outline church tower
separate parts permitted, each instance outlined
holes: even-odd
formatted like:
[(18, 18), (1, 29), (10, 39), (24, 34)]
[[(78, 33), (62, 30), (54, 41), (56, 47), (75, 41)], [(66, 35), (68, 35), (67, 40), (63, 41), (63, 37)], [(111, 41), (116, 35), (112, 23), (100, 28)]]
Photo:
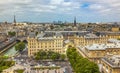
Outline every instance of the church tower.
[(74, 26), (76, 26), (76, 17), (74, 17)]

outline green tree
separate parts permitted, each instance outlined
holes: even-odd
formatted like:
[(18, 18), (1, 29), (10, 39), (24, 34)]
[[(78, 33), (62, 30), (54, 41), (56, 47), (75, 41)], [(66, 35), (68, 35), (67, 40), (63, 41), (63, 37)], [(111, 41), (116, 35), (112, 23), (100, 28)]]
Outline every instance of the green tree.
[(98, 65), (92, 62), (87, 62), (89, 63), (85, 66), (84, 70), (85, 68), (84, 72), (89, 73), (100, 73), (99, 70), (98, 66), (96, 66)]
[(19, 73), (23, 73), (25, 71), (22, 69), (17, 69), (19, 70), (15, 70), (14, 72)]
[(48, 59), (50, 59), (52, 54), (55, 52), (52, 51), (48, 51), (47, 54)]
[(55, 53), (51, 55), (51, 59), (54, 60), (58, 59), (57, 58), (57, 53), (56, 55)]
[(47, 54), (45, 51), (41, 50), (39, 52), (35, 54), (35, 59), (37, 60), (42, 59), (46, 59), (48, 57), (46, 56)]
[(16, 63), (13, 61), (6, 61), (6, 59), (1, 59), (0, 57), (0, 73), (2, 73), (3, 70), (8, 68), (14, 65)]
[(80, 55), (78, 53), (74, 47), (69, 47), (69, 49), (67, 51), (67, 56), (71, 64), (71, 65), (76, 73), (100, 73), (99, 70), (98, 65), (93, 62), (89, 61), (88, 59), (84, 58)]
[(48, 59), (57, 60), (64, 59), (64, 55), (51, 51), (45, 51), (41, 50), (35, 54), (34, 57), (36, 60)]
[(54, 26), (52, 25), (50, 25), (50, 29), (54, 29)]
[(36, 55), (35, 56), (35, 60), (39, 60), (40, 58), (40, 56)]
[(19, 42), (19, 43), (15, 45), (15, 50), (21, 52), (25, 49), (25, 43), (23, 42)]
[(65, 60), (66, 56), (65, 54), (61, 54), (61, 60)]
[(14, 32), (9, 31), (8, 34), (10, 36), (15, 36), (16, 34), (16, 32), (12, 31)]

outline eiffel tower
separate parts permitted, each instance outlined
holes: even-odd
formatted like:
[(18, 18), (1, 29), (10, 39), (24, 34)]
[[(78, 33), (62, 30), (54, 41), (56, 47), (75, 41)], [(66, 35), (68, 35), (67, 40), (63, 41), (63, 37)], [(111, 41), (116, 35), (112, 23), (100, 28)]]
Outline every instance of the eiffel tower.
[(16, 24), (16, 18), (14, 14), (14, 24)]

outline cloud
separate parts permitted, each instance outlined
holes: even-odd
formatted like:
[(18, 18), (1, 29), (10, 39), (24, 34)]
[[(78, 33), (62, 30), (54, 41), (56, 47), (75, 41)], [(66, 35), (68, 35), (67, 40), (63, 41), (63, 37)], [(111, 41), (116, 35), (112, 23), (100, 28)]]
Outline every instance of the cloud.
[(95, 10), (99, 10), (104, 9), (104, 6), (96, 4), (93, 4), (89, 6), (89, 8)]
[(32, 2), (32, 0), (0, 0), (0, 4), (26, 4)]
[(76, 1), (71, 1), (59, 0), (51, 0), (50, 3), (50, 5), (55, 5), (56, 6), (58, 10), (65, 11), (71, 11), (75, 9), (80, 8), (80, 3), (74, 2)]
[(33, 7), (33, 11), (38, 12), (54, 12), (52, 11), (58, 7), (51, 5), (38, 5), (37, 7)]
[(32, 1), (33, 0), (0, 0), (0, 10), (1, 8), (0, 12), (2, 12), (1, 16), (2, 15), (7, 15), (12, 14), (13, 15), (15, 13), (19, 13), (23, 12), (24, 9), (25, 11), (26, 6), (30, 4)]
[(91, 4), (88, 6), (89, 9), (95, 11), (99, 13), (104, 13), (102, 14), (107, 13), (105, 14), (109, 13), (108, 14), (110, 13), (114, 14), (118, 13), (118, 9), (120, 8), (120, 0), (81, 0), (82, 3), (86, 2), (85, 3), (87, 2)]
[(51, 4), (58, 5), (64, 2), (64, 0), (51, 0), (50, 3)]
[(16, 13), (21, 12), (26, 12), (30, 11), (35, 12), (55, 12), (59, 11), (59, 13), (63, 13), (67, 11), (71, 11), (75, 9), (80, 8), (80, 4), (76, 2), (72, 1), (58, 0), (43, 0), (45, 1), (39, 0), (35, 0), (37, 1), (31, 0), (10, 0), (4, 1), (6, 0), (1, 0), (0, 3), (0, 8), (2, 11), (0, 12), (4, 12), (5, 15), (7, 12), (12, 12)]
[(39, 14), (41, 15), (45, 13), (50, 14), (63, 14), (61, 15), (69, 14), (71, 17), (72, 15), (75, 16), (80, 15), (88, 17), (95, 17), (95, 15), (96, 13), (99, 17), (100, 15), (102, 16), (106, 16), (107, 19), (110, 15), (112, 17), (117, 16), (117, 18), (120, 18), (120, 8), (119, 10), (120, 6), (120, 0), (0, 0), (0, 12), (1, 12), (0, 16), (9, 15), (13, 15), (14, 13), (18, 15), (22, 15), (24, 16), (29, 14), (30, 13), (34, 15), (35, 14)]

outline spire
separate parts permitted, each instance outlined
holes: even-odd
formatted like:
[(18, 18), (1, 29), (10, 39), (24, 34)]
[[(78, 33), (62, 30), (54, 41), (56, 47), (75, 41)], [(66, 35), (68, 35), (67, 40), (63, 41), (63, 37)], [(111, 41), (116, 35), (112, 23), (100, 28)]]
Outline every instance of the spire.
[(74, 17), (74, 26), (76, 26), (76, 17)]
[(16, 23), (16, 19), (14, 14), (14, 23)]

